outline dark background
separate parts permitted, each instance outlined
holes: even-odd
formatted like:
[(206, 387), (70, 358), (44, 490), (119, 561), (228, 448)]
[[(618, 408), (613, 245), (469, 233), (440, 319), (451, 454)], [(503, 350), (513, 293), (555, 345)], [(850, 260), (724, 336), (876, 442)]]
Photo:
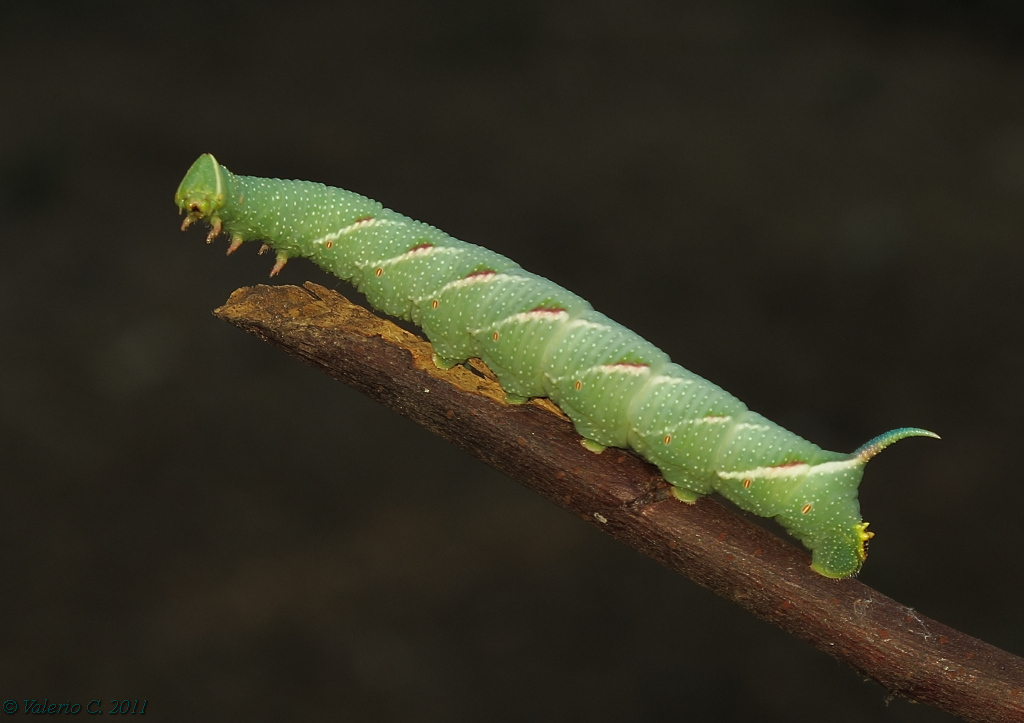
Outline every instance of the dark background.
[[(905, 441), (870, 464), (860, 500), (876, 534), (862, 580), (920, 612), (1024, 655), (1021, 437), (1024, 357), (1024, 61), (1019, 4), (1006, 2), (795, 2), (454, 2), (392, 2), (27, 3), (4, 9), (0, 32), (0, 699), (148, 699), (147, 715), (179, 720), (575, 720), (946, 721), (952, 717), (906, 701), (635, 553), (401, 418), (211, 316), (235, 287), (264, 282), (272, 261), (247, 247), (229, 261), (196, 230), (182, 236), (171, 197), (186, 168), (206, 150), (236, 173), (317, 180), (365, 193), (404, 213), (501, 252), (578, 293), (771, 418), (830, 449), (849, 450), (893, 426), (926, 426), (944, 439)], [(292, 261), (276, 282), (348, 288), (304, 261)]]

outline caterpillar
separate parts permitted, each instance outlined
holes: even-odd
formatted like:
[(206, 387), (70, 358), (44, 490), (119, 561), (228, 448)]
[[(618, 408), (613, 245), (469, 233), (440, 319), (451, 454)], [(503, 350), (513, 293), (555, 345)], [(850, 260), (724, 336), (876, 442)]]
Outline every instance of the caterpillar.
[(674, 363), (659, 348), (599, 312), (580, 297), (495, 252), (451, 237), (434, 227), (399, 214), (360, 194), (311, 182), (234, 175), (205, 153), (189, 168), (174, 197), (183, 219), (182, 231), (201, 219), (209, 223), (208, 243), (223, 232), (230, 236), (229, 255), (246, 241), (259, 240), (277, 254), (270, 275), (275, 276), (292, 257), (304, 257), (353, 285), (378, 311), (419, 325), (433, 346), (435, 363), (444, 369), (478, 357), (495, 373), (511, 404), (537, 397), (549, 397), (571, 418), (586, 448), (598, 453), (608, 446), (631, 448), (659, 468), (677, 498), (690, 504), (715, 490), (744, 510), (774, 519), (811, 551), (811, 569), (829, 578), (845, 578), (858, 572), (866, 558), (866, 543), (873, 535), (859, 513), (858, 489), (866, 462), (887, 446), (910, 436), (938, 436), (920, 428), (899, 428), (876, 437), (848, 455), (824, 450), (752, 411), (728, 392)]

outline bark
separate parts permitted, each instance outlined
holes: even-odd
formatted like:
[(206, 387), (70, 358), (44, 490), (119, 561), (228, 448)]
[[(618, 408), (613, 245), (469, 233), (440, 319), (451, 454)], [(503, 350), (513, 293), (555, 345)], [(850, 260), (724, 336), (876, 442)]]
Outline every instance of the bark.
[(687, 506), (670, 497), (668, 487), (655, 468), (626, 450), (609, 449), (598, 456), (584, 449), (570, 421), (545, 399), (510, 407), (496, 382), (460, 366), (445, 372), (434, 367), (430, 344), (325, 288), (307, 282), (304, 288), (259, 286), (237, 290), (214, 314), (298, 357), (422, 425), (628, 545), (825, 652), (898, 694), (976, 722), (1024, 721), (1024, 660), (930, 619), (855, 580), (829, 580), (809, 570), (809, 555), (710, 498)]

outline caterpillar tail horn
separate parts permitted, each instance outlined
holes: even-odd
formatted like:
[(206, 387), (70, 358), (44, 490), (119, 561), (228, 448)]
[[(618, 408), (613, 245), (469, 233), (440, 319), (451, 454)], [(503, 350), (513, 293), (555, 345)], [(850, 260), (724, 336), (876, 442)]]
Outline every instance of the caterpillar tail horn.
[(884, 449), (898, 441), (911, 437), (928, 437), (940, 439), (939, 435), (925, 429), (905, 427), (889, 431), (870, 440), (851, 454), (851, 458), (859, 458), (862, 464), (868, 461)]

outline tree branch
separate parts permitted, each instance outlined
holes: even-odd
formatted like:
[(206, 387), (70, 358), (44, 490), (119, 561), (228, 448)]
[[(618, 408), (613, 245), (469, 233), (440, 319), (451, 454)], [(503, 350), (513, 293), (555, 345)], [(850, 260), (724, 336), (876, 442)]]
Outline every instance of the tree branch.
[(444, 372), (434, 367), (430, 344), (322, 287), (308, 282), (305, 287), (261, 286), (239, 289), (214, 314), (302, 359), (422, 425), (637, 550), (873, 678), (895, 694), (932, 705), (974, 722), (1024, 721), (1024, 660), (927, 618), (853, 579), (831, 581), (810, 571), (807, 554), (708, 497), (686, 506), (668, 496), (668, 486), (653, 467), (627, 451), (610, 449), (599, 456), (585, 450), (571, 423), (545, 400), (518, 406), (506, 405), (499, 385), (460, 366)]

